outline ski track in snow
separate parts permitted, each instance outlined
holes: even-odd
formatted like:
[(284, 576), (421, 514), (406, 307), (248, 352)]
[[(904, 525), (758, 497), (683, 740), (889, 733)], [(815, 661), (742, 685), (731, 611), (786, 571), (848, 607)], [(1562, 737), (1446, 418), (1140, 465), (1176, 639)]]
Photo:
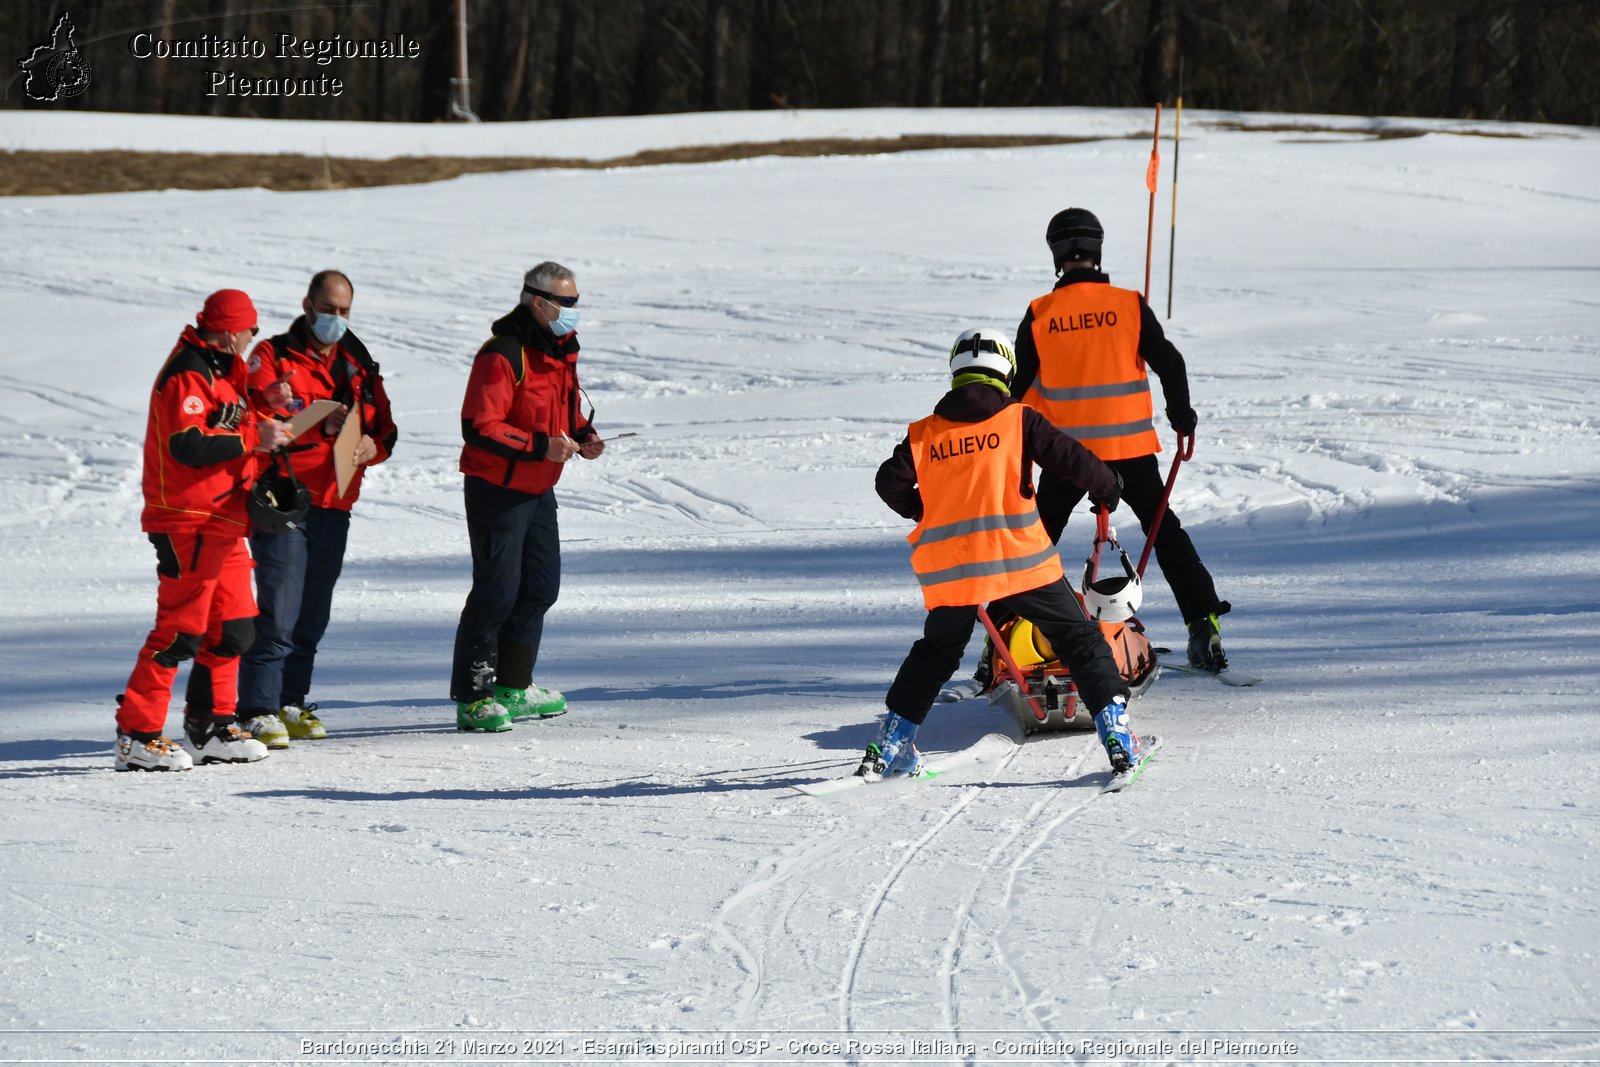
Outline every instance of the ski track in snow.
[[(630, 1034), (785, 1030), (978, 1038), (999, 1029), (1047, 1039), (1244, 1029), (1296, 1035), (1322, 1059), (1593, 1057), (1600, 895), (1594, 864), (1600, 623), (1600, 342), (1593, 327), (1600, 134), (1533, 129), (1523, 140), (1433, 136), (1387, 141), (1218, 131), (1186, 124), (1175, 316), (1161, 321), (1187, 360), (1200, 435), (1173, 502), (1235, 610), (1223, 620), (1230, 654), (1267, 681), (1252, 691), (1169, 673), (1137, 704), (1135, 724), (1168, 737), (1161, 761), (1130, 790), (1104, 798), (1093, 735), (1037, 736), (972, 777), (823, 803), (791, 795), (795, 783), (848, 772), (882, 711), (883, 692), (923, 619), (899, 520), (873, 494), (874, 469), (940, 395), (949, 340), (973, 324), (1009, 330), (1050, 281), (1039, 229), (1061, 202), (1061, 174), (1106, 223), (1112, 281), (1138, 284), (1148, 143), (475, 176), (433, 185), (315, 193), (183, 192), (2, 200), (0, 481), (7, 566), (0, 573), (0, 775), (9, 907), (0, 919), (0, 1058), (211, 1059), (292, 1059), (289, 1038), (250, 1016), (230, 1035), (169, 1035), (171, 1012), (203, 988), (226, 1004), (257, 1003), (261, 988), (298, 990), (295, 1025), (311, 1030), (619, 1028)], [(356, 279), (355, 327), (382, 363), (402, 434), (393, 460), (367, 473), (316, 683), (333, 735), (251, 766), (142, 777), (110, 772), (110, 704), (150, 623), (152, 552), (137, 528), (145, 402), (155, 371), (206, 292), (228, 284), (251, 290), (269, 332), (297, 315), (307, 272), (330, 264)], [(549, 255), (573, 265), (583, 285), (583, 382), (603, 435), (638, 432), (563, 473), (563, 597), (551, 613), (538, 670), (572, 699), (573, 714), (492, 738), (454, 734), (443, 687), (470, 568), (461, 505), (459, 402), (471, 361), (530, 264)], [(935, 706), (918, 744), (953, 752), (1010, 722), (980, 701)], [(1182, 627), (1164, 582), (1148, 581), (1142, 616), (1158, 644), (1181, 645)], [(1069, 575), (1089, 546), (1082, 513), (1061, 543)], [(1510, 247), (1460, 220), (1481, 215), (1518, 238)], [(128, 900), (147, 901), (158, 934), (127, 921)], [(1113, 516), (1131, 550), (1142, 541), (1126, 509)], [(560, 205), (525, 228), (527, 204)]]
[[(1061, 787), (1034, 802), (1012, 831), (990, 853), (983, 866), (985, 872), (995, 871), (1004, 863), (1003, 891), (995, 907), (1000, 923), (1008, 920), (1017, 874), (1055, 833), (1102, 797), (1098, 784), (1091, 784), (1083, 798), (1058, 811), (1039, 831), (1035, 838), (1017, 850), (1008, 864), (1005, 859), (1022, 835), (1034, 826), (1040, 816), (1082, 788)], [(956, 988), (961, 952), (969, 931), (976, 924), (973, 915), (984, 881), (978, 881), (960, 909), (959, 920), (946, 941), (944, 986), (948, 989), (944, 1027), (952, 1034), (960, 1036), (961, 1030), (956, 998)], [(1005, 953), (1001, 928), (983, 930), (985, 939), (1018, 994), (1021, 1015), (1030, 1026), (1042, 1033), (1050, 1033), (1039, 1018), (1036, 999), (1028, 994), (1025, 982)], [(1092, 739), (1069, 764), (1066, 773), (1068, 782), (1077, 777), (1088, 758), (1102, 750)]]
[[(931, 827), (907, 847), (895, 862), (887, 876), (881, 880), (867, 903), (850, 948), (838, 985), (840, 1004), (839, 1013), (841, 1033), (854, 1033), (858, 1031), (856, 989), (863, 954), (888, 897), (904, 873), (928, 845), (982, 795), (982, 789), (967, 788), (940, 814)], [(1014, 752), (1001, 760), (989, 779), (1011, 764)], [(850, 1062), (860, 1062), (854, 1058)]]
[[(965, 851), (962, 845), (949, 842), (942, 836), (977, 800), (984, 799), (996, 804), (994, 790), (984, 788), (1002, 777), (1018, 760), (1023, 748), (1019, 746), (1005, 755), (979, 785), (963, 788), (962, 795), (941, 814), (931, 827), (902, 853), (887, 876), (879, 884), (862, 917), (840, 979), (842, 1031), (856, 1032), (857, 988), (863, 956), (879, 925), (886, 901), (918, 859), (935, 840), (957, 852)], [(983, 886), (985, 865), (972, 887), (956, 905), (950, 934), (945, 938), (936, 990), (929, 991), (938, 998), (940, 1018), (947, 1032), (958, 1035), (955, 982), (962, 938), (968, 924), (972, 905)], [(884, 944), (883, 952), (894, 952), (896, 935), (906, 931), (892, 927), (878, 937)], [(1021, 831), (1021, 827), (997, 846), (991, 856), (1000, 855)]]
[[(878, 1009), (902, 1002), (909, 1010), (923, 995), (934, 1008), (915, 1030), (961, 1038), (965, 1029), (960, 1008), (960, 986), (967, 981), (982, 989), (992, 988), (996, 969), (1017, 993), (1018, 1020), (1044, 1035), (1055, 1034), (1041, 1017), (1040, 993), (1009, 960), (1004, 947), (1005, 925), (1013, 919), (1011, 902), (1018, 873), (1067, 825), (1098, 803), (1117, 804), (1117, 799), (1101, 795), (1101, 774), (1083, 780), (1084, 764), (1101, 751), (1091, 734), (1045, 735), (1008, 753), (979, 784), (962, 787), (961, 796), (938, 812), (922, 835), (905, 846), (886, 875), (873, 887), (840, 972), (838, 987), (840, 1030), (851, 1034), (886, 1029)], [(862, 976), (879, 972), (865, 960), (896, 952), (903, 941), (935, 944), (934, 931), (908, 921), (923, 907), (947, 923), (932, 981), (914, 980), (912, 989), (896, 976), (893, 994), (861, 992)], [(1064, 768), (1064, 782), (1036, 800), (1031, 792), (996, 787), (1015, 784), (1016, 772), (1029, 773), (1067, 744), (1078, 749)], [(953, 886), (948, 856), (972, 856), (979, 846), (987, 846), (986, 858), (967, 874), (956, 899), (948, 899)], [(979, 933), (987, 957), (966, 960), (972, 933)], [(930, 877), (916, 883), (912, 876), (936, 850)], [(903, 901), (906, 911), (887, 921), (884, 915), (892, 901)], [(936, 784), (920, 787), (922, 793), (946, 788)], [(974, 1029), (994, 1030), (993, 1018)], [(889, 799), (865, 798), (863, 804), (876, 800), (887, 806)], [(992, 913), (985, 920), (977, 917), (980, 910)], [(997, 826), (1005, 829), (994, 841)]]
[[(747, 882), (721, 904), (713, 928), (719, 939), (731, 948), (745, 974), (744, 989), (739, 996), (728, 1025), (729, 1029), (738, 1030), (750, 1027), (762, 996), (764, 971), (761, 957), (732, 933), (727, 921), (730, 916), (781, 885), (825, 855), (837, 852), (846, 840), (844, 835), (829, 834), (810, 844), (785, 850), (783, 854), (765, 859), (758, 866), (765, 874)], [(787, 908), (775, 921), (774, 927), (787, 919), (789, 912)], [(767, 933), (770, 942), (775, 931), (769, 926)]]

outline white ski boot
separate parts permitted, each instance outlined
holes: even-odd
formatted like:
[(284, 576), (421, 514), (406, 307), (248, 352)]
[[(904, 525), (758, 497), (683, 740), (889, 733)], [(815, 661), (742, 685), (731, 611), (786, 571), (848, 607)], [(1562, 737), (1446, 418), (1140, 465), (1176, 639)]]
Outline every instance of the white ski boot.
[(137, 738), (119, 731), (116, 740), (114, 769), (119, 772), (136, 771), (188, 771), (195, 765), (189, 754), (166, 737), (157, 735)]
[(268, 754), (267, 746), (238, 727), (232, 716), (225, 719), (206, 719), (186, 718), (183, 747), (196, 764), (255, 762), (266, 758)]

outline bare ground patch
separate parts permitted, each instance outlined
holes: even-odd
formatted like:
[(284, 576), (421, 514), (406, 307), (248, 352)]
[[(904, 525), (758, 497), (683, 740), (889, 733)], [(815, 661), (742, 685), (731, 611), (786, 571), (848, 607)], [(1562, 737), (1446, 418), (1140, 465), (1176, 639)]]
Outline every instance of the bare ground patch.
[(1516, 132), (1475, 129), (1444, 130), (1416, 127), (1385, 125), (1360, 126), (1356, 125), (1343, 126), (1308, 123), (1290, 123), (1258, 124), (1235, 121), (1213, 121), (1204, 123), (1208, 128), (1231, 131), (1257, 133), (1283, 133), (1364, 135), (1374, 140), (1409, 139), (1432, 133), (1506, 139), (1530, 139), (1533, 135)]
[(377, 160), (298, 155), (117, 151), (19, 151), (0, 153), (0, 196), (61, 195), (168, 189), (214, 189), (258, 187), (281, 191), (332, 189), (433, 182), (468, 174), (538, 169), (596, 169), (726, 161), (769, 156), (867, 155), (920, 150), (1025, 147), (1081, 143), (1105, 138), (1019, 135), (1015, 136), (907, 135), (895, 138), (790, 140), (771, 142), (748, 142), (650, 150), (612, 159), (595, 161), (530, 157), (401, 157)]

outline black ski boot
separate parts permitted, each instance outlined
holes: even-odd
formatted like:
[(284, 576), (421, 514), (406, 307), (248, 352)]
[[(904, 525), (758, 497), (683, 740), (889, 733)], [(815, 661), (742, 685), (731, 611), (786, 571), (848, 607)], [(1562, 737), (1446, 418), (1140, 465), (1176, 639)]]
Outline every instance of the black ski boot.
[(1218, 617), (1215, 613), (1193, 620), (1188, 627), (1189, 635), (1187, 654), (1189, 664), (1197, 669), (1213, 673), (1219, 673), (1227, 669), (1227, 659), (1221, 644)]

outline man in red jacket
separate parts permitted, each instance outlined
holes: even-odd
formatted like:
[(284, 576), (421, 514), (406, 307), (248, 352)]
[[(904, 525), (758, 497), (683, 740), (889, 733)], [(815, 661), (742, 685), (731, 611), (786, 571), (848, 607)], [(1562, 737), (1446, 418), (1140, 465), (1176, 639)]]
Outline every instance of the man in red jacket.
[(454, 648), (451, 688), (459, 730), (509, 731), (513, 720), (557, 716), (567, 709), (562, 693), (532, 683), (545, 615), (560, 593), (560, 551), (555, 486), (566, 462), (575, 455), (594, 460), (606, 446), (580, 408), (577, 360), (578, 289), (571, 270), (547, 260), (527, 272), (517, 308), (493, 324), (494, 333), (475, 356), (462, 408), (463, 448), (459, 467), (465, 476), (465, 503), (473, 566), (473, 583), (460, 618)]
[[(150, 399), (144, 454), (142, 526), (157, 554), (158, 593), (156, 621), (139, 654), (124, 693), (118, 696), (116, 770), (188, 770), (196, 762), (248, 762), (265, 758), (267, 749), (235, 724), (235, 684), (240, 653), (252, 642), (256, 609), (250, 585), (251, 559), (243, 541), (248, 529), (246, 498), (256, 472), (255, 451), (270, 451), (288, 440), (287, 427), (270, 419), (257, 424), (246, 404), (246, 366), (239, 356), (258, 330), (256, 311), (247, 293), (229, 288), (209, 295), (193, 327), (186, 327), (157, 377)], [(183, 743), (180, 749), (163, 735), (177, 667), (186, 659), (195, 660), (187, 684)]]
[[(245, 728), (272, 748), (287, 748), (291, 739), (323, 739), (327, 733), (308, 697), (317, 647), (330, 621), (333, 590), (341, 572), (348, 539), (351, 509), (359, 496), (364, 467), (383, 462), (393, 452), (397, 433), (378, 364), (348, 326), (354, 286), (343, 272), (324, 269), (313, 276), (302, 304), (303, 312), (284, 333), (259, 342), (250, 355), (250, 399), (257, 412), (290, 416), (317, 400), (334, 399), (343, 407), (286, 448), (286, 460), (311, 494), (311, 506), (303, 522), (281, 532), (255, 528), (250, 535), (259, 610), (255, 641), (242, 658), (239, 679), (239, 716)], [(359, 410), (361, 434), (355, 451), (355, 469), (344, 496), (338, 490), (333, 446), (348, 416)]]

